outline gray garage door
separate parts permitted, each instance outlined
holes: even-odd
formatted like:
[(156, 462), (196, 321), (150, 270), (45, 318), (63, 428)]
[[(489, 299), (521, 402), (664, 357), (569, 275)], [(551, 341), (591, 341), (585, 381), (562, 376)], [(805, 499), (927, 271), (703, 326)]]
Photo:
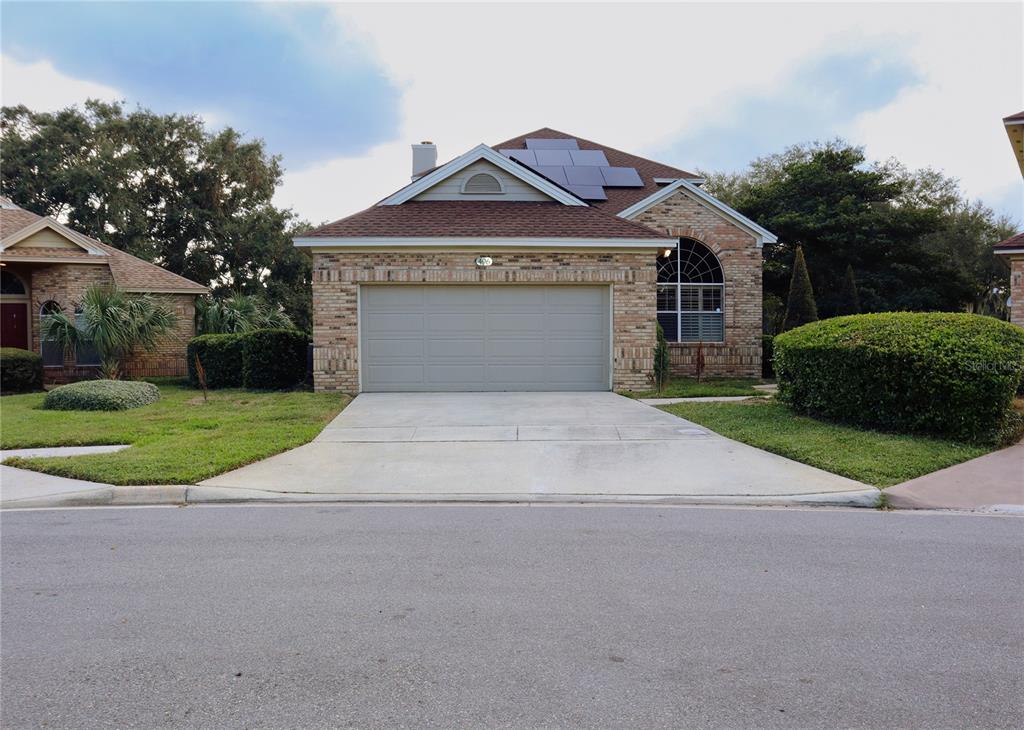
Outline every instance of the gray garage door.
[(364, 391), (467, 391), (608, 390), (610, 352), (609, 287), (507, 285), (503, 286), (363, 286), (361, 293), (361, 318), (362, 387)]

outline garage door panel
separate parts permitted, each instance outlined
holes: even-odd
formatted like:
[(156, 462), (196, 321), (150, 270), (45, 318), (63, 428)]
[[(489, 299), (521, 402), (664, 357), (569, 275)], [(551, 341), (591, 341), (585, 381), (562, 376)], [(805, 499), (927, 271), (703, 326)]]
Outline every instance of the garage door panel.
[(405, 358), (420, 362), (424, 354), (424, 341), (420, 336), (413, 339), (390, 338), (382, 339), (372, 339), (364, 342), (364, 355), (369, 359), (380, 358), (392, 359), (397, 358)]
[(480, 338), (470, 339), (439, 339), (431, 338), (424, 341), (427, 353), (431, 359), (444, 360), (460, 360), (464, 358), (473, 358), (481, 362), (485, 354), (486, 342)]
[(361, 362), (364, 391), (490, 390), (608, 390), (610, 361), (609, 287), (604, 286), (452, 285), (400, 286), (363, 286), (360, 303)]

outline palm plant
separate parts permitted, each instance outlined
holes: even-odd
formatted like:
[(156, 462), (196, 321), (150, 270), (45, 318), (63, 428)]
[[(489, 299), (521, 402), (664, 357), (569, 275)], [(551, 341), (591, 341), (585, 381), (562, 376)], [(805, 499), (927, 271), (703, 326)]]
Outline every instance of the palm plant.
[(63, 312), (48, 314), (43, 318), (41, 332), (43, 339), (59, 343), (66, 353), (70, 353), (81, 347), (93, 347), (100, 358), (100, 371), (104, 378), (117, 379), (125, 362), (137, 351), (154, 349), (159, 339), (173, 329), (176, 323), (176, 316), (148, 294), (128, 294), (115, 287), (92, 285), (86, 290), (80, 305), (80, 314), (69, 315)]
[(196, 310), (197, 316), (197, 333), (202, 334), (229, 334), (242, 333), (257, 329), (272, 328), (294, 328), (293, 324), (289, 317), (277, 306), (258, 296), (237, 293), (221, 300), (205, 298), (197, 300)]

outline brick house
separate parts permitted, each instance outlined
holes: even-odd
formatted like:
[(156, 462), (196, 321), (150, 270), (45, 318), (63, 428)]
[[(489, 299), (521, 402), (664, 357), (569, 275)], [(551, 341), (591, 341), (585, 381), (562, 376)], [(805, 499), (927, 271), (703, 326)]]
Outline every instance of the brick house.
[[(1020, 233), (995, 245), (994, 252), (998, 255), (1005, 256), (1010, 269), (1010, 298), (1008, 304), (1010, 311), (1010, 321), (1016, 325), (1024, 327), (1024, 233)], [(1024, 111), (1003, 119), (1004, 126), (1023, 177), (1024, 175)]]
[(93, 284), (114, 285), (127, 292), (157, 295), (177, 318), (175, 330), (162, 339), (153, 351), (140, 353), (125, 365), (125, 377), (180, 376), (186, 373), (185, 351), (188, 340), (195, 335), (195, 298), (208, 292), (206, 287), (81, 234), (54, 220), (20, 208), (7, 199), (0, 197), (0, 297), (2, 346), (29, 349), (43, 354), (44, 378), (49, 383), (96, 377), (99, 363), (94, 351), (66, 354), (54, 343), (41, 341), (41, 318), (51, 311), (74, 312), (86, 289)]
[(550, 129), (542, 129), (493, 146), (481, 145), (439, 167), (433, 143), (413, 145), (413, 182), (368, 209), (297, 236), (295, 245), (310, 248), (313, 256), (314, 377), (316, 390), (364, 391), (595, 390), (648, 388), (658, 322), (670, 343), (672, 366), (678, 374), (690, 374), (696, 348), (701, 343), (708, 375), (759, 376), (761, 364), (762, 246), (776, 237), (704, 191), (697, 175)]

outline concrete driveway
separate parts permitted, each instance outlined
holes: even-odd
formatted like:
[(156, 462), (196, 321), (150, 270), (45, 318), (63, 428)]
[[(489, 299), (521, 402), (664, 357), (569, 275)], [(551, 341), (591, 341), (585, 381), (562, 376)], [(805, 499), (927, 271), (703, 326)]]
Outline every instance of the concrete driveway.
[[(699, 426), (633, 400), (611, 393), (483, 393), (361, 394), (310, 444), (203, 482), (202, 486), (373, 500), (680, 500), (728, 501), (737, 496), (762, 498), (766, 502), (793, 495), (829, 495), (828, 501), (862, 503), (878, 497), (874, 488), (724, 438)], [(224, 490), (210, 490), (212, 499)]]

